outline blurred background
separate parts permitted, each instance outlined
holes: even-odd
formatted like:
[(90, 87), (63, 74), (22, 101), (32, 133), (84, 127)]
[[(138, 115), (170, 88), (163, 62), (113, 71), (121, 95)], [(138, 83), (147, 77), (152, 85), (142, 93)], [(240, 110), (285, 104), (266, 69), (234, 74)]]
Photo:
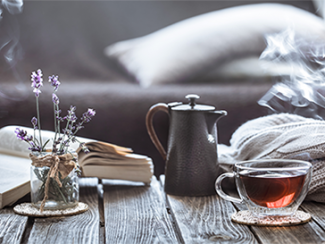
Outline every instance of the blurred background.
[[(322, 16), (322, 1), (291, 1), (242, 1), (108, 1), (35, 1), (1, 0), (0, 35), (0, 125), (19, 125), (31, 127), (30, 120), (36, 114), (35, 101), (30, 84), (30, 73), (42, 68), (44, 76), (44, 86), (40, 98), (43, 129), (53, 130), (51, 88), (47, 81), (49, 75), (58, 75), (61, 85), (58, 94), (63, 115), (71, 105), (76, 105), (79, 116), (90, 107), (98, 111), (96, 116), (78, 135), (105, 141), (132, 148), (137, 153), (147, 155), (153, 158), (155, 166), (155, 175), (164, 173), (164, 162), (150, 140), (145, 127), (145, 115), (151, 106), (159, 102), (169, 103), (177, 101), (186, 102), (185, 95), (192, 93), (200, 95), (199, 103), (209, 104), (228, 111), (228, 116), (218, 123), (219, 143), (228, 144), (232, 134), (241, 124), (248, 120), (270, 113), (267, 108), (260, 106), (257, 102), (272, 86), (278, 79), (279, 73), (258, 72), (257, 61), (260, 55), (266, 47), (265, 35), (285, 30), (290, 24), (303, 22), (315, 33), (321, 34), (315, 40), (325, 33)], [(158, 136), (166, 148), (168, 137), (168, 116), (164, 114), (157, 114), (154, 121)], [(297, 33), (304, 33), (305, 29), (297, 25)], [(285, 24), (281, 19), (287, 19), (283, 12), (292, 20)]]

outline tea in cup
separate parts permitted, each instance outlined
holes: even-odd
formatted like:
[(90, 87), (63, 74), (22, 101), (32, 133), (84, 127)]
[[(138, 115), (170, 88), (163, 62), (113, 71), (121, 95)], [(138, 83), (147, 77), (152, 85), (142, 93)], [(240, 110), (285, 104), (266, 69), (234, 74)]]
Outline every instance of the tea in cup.
[[(290, 216), (294, 214), (306, 196), (307, 194), (312, 174), (312, 165), (308, 162), (299, 160), (283, 159), (261, 159), (241, 162), (234, 164), (234, 173), (225, 173), (219, 176), (215, 185), (217, 192), (223, 199), (237, 203), (244, 203), (252, 214), (259, 218), (274, 216)], [(221, 187), (222, 180), (228, 177), (235, 177), (236, 188), (240, 198), (230, 196), (224, 193)]]

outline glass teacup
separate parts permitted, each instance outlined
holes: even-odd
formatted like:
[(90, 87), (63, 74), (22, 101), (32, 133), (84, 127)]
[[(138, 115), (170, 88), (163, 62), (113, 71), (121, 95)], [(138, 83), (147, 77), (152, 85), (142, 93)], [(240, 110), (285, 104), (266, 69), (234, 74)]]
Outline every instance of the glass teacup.
[[(219, 176), (215, 185), (217, 192), (223, 199), (237, 203), (244, 203), (250, 212), (257, 217), (260, 218), (271, 216), (290, 216), (294, 214), (306, 196), (312, 176), (312, 166), (309, 162), (297, 160), (285, 159), (261, 159), (241, 162), (234, 164), (234, 173), (225, 173)], [(228, 177), (235, 177), (236, 188), (239, 194), (240, 198), (230, 196), (224, 193), (221, 187), (222, 180)]]

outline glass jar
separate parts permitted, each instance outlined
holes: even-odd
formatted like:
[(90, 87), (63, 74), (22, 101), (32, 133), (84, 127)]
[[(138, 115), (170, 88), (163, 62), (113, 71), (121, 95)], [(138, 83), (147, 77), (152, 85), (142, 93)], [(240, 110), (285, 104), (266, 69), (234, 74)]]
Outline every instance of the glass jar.
[[(48, 197), (45, 202), (44, 210), (60, 210), (73, 207), (77, 205), (79, 200), (79, 188), (78, 177), (75, 169), (73, 168), (71, 172), (63, 179), (60, 171), (58, 171), (59, 180), (63, 186), (60, 187), (57, 181), (53, 178), (49, 178), (48, 189)], [(31, 165), (30, 177), (31, 191), (31, 201), (33, 206), (39, 209), (44, 198), (46, 191), (45, 189), (46, 183), (50, 169), (51, 168), (47, 166), (39, 167)], [(47, 155), (51, 155), (50, 151), (45, 153), (33, 154), (38, 157), (43, 157)], [(78, 156), (76, 153), (72, 153), (75, 159), (74, 161), (77, 163)]]

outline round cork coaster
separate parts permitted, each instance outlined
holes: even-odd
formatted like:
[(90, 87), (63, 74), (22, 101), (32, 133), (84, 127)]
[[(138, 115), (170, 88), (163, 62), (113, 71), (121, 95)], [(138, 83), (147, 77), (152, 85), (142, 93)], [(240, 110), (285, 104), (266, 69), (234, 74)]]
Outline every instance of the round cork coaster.
[(26, 216), (39, 217), (54, 217), (67, 216), (79, 214), (84, 212), (88, 210), (88, 205), (84, 203), (80, 202), (75, 206), (75, 207), (62, 210), (44, 210), (42, 213), (38, 208), (34, 207), (31, 203), (23, 203), (15, 206), (13, 209), (15, 213)]
[(250, 211), (246, 210), (244, 211), (240, 211), (233, 214), (231, 218), (234, 222), (247, 225), (264, 226), (291, 226), (298, 225), (306, 223), (311, 220), (311, 215), (302, 211), (298, 210), (294, 215), (290, 216), (271, 216), (260, 218), (257, 217), (253, 215)]

